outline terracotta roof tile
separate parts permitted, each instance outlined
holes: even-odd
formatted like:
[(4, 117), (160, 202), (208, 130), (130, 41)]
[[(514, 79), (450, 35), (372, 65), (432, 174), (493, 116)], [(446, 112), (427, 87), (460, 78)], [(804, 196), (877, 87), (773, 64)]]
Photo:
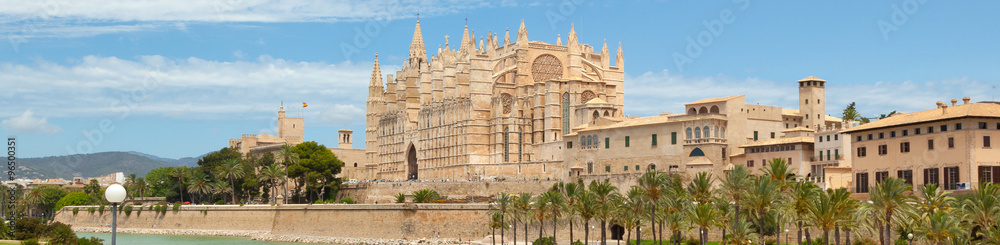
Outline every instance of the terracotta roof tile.
[(887, 118), (882, 119), (845, 130), (844, 133), (848, 133), (896, 126), (926, 122), (967, 117), (985, 117), (1000, 118), (1000, 103), (996, 102), (980, 102), (958, 105), (944, 109), (939, 108), (928, 110), (910, 113), (897, 114)]

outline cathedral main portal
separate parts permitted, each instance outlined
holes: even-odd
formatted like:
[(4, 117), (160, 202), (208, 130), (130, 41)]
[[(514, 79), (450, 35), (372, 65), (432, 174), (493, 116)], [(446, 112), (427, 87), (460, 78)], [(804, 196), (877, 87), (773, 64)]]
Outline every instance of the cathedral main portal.
[(417, 153), (415, 147), (411, 144), (407, 153), (407, 158), (408, 180), (418, 179), (418, 173), (417, 168), (418, 170), (417, 159)]

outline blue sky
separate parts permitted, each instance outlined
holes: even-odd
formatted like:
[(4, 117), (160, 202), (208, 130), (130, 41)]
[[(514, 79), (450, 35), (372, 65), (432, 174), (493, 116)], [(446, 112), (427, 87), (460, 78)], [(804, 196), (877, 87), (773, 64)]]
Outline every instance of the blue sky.
[(355, 148), (363, 148), (364, 106), (374, 53), (379, 52), (384, 76), (398, 69), (407, 54), (418, 12), (427, 49), (434, 52), (448, 34), (452, 43), (459, 43), (465, 22), (478, 38), (492, 31), (501, 38), (509, 27), (512, 41), (523, 18), (530, 39), (554, 43), (558, 34), (564, 41), (572, 23), (581, 41), (597, 48), (606, 40), (612, 51), (621, 43), (626, 61), (626, 114), (644, 116), (683, 111), (683, 103), (705, 98), (747, 94), (747, 102), (795, 108), (797, 104), (796, 80), (813, 75), (829, 81), (827, 88), (828, 114), (836, 115), (853, 100), (866, 117), (895, 110), (909, 112), (933, 108), (935, 102), (970, 96), (975, 101), (994, 100), (1000, 80), (1000, 33), (997, 1), (852, 1), (848, 2), (762, 1), (601, 1), (579, 0), (551, 1), (314, 1), (302, 0), (268, 1), (235, 0), (187, 1), (170, 0), (134, 1), (0, 1), (0, 53), (0, 124), (5, 135), (17, 136), (21, 158), (112, 151), (137, 151), (172, 158), (195, 156), (225, 147), (229, 139), (248, 133), (273, 133), (278, 105), (284, 101), (289, 115), (306, 117), (306, 139), (335, 147), (337, 129), (348, 128), (357, 132)]

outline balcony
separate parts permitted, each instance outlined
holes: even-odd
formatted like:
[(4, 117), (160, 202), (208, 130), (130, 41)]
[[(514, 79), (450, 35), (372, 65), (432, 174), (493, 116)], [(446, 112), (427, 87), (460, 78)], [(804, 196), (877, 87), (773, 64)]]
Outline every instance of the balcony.
[(726, 144), (727, 140), (724, 138), (701, 138), (699, 139), (688, 139), (684, 140), (684, 144), (686, 145), (705, 144)]

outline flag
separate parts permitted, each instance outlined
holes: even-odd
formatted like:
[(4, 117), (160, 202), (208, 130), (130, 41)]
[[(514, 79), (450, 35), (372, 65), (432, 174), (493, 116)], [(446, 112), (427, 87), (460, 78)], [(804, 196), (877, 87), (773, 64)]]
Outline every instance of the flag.
[(307, 103), (305, 102), (303, 102), (302, 105), (303, 108), (307, 107)]

